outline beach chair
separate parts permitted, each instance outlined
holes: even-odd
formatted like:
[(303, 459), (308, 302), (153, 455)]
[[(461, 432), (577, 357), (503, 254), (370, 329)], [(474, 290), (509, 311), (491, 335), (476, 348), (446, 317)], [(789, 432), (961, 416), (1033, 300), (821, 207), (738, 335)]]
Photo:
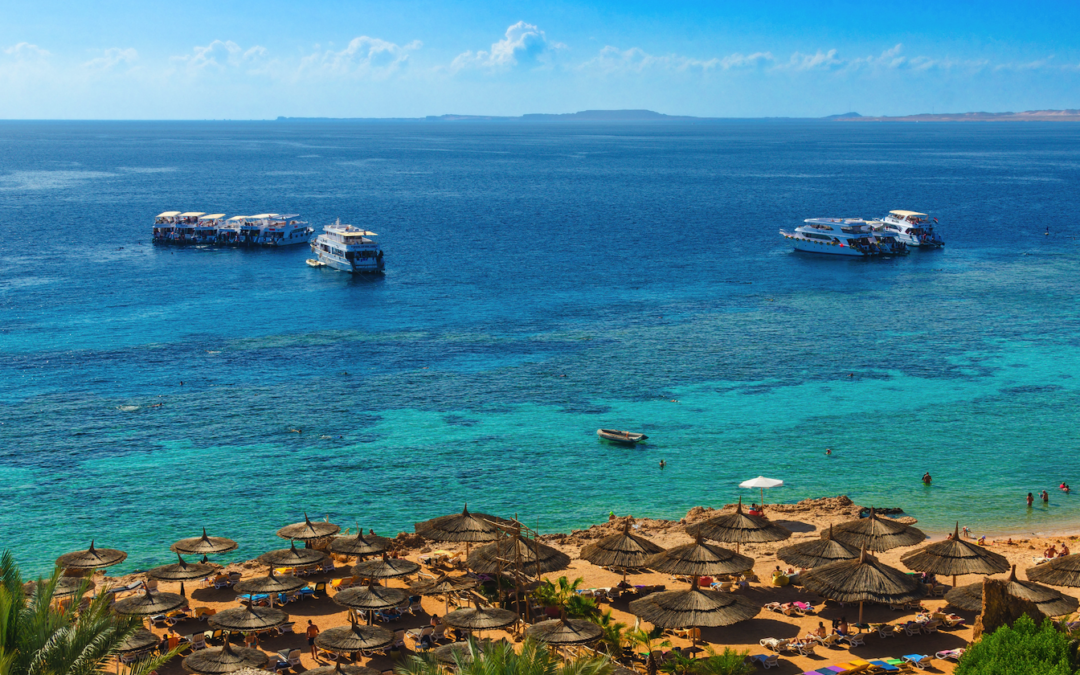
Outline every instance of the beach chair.
[(753, 655), (748, 657), (751, 662), (761, 666), (765, 669), (768, 669), (774, 667), (779, 667), (779, 658), (777, 654), (759, 654), (757, 655)]
[[(325, 594), (327, 590), (327, 582), (317, 582), (314, 587), (312, 594), (324, 593)], [(312, 595), (313, 599), (318, 599), (318, 596)]]
[(294, 622), (289, 622), (282, 624), (279, 628), (280, 634), (294, 634)]
[(190, 643), (192, 651), (196, 651), (207, 648), (206, 638), (204, 633), (197, 633), (190, 636)]
[(872, 660), (870, 664), (869, 672), (880, 673), (895, 673), (900, 672), (901, 668), (884, 660)]
[(840, 636), (837, 642), (842, 642), (846, 643), (851, 647), (856, 647), (865, 645), (865, 641), (864, 636), (860, 633), (853, 633), (848, 635)]
[(448, 628), (446, 624), (441, 623), (437, 626), (435, 626), (431, 634), (434, 641), (438, 642), (451, 639), (446, 634), (447, 628)]
[(158, 589), (158, 580), (154, 579), (148, 579), (142, 583), (143, 587), (147, 590), (156, 592)]
[(803, 614), (810, 615), (816, 614), (816, 611), (812, 603), (797, 601), (792, 603), (793, 608), (798, 612)]
[(727, 592), (731, 592), (735, 586), (735, 583), (729, 580), (728, 581), (716, 582), (711, 587), (715, 590), (723, 591)]
[(413, 639), (416, 644), (418, 644), (424, 635), (431, 635), (435, 628), (431, 626), (424, 626), (424, 627), (407, 631), (406, 634), (409, 638)]
[(903, 656), (903, 661), (909, 664), (913, 667), (920, 670), (925, 670), (930, 667), (932, 659), (929, 655), (924, 655), (912, 654)]
[(781, 612), (782, 608), (781, 603), (777, 602), (770, 602), (763, 605), (763, 609), (770, 611), (777, 612)]
[(802, 656), (812, 656), (815, 654), (816, 642), (812, 640), (807, 640), (802, 642), (794, 641), (789, 644), (789, 649)]
[(921, 627), (922, 632), (925, 634), (930, 634), (938, 632), (939, 627), (942, 625), (942, 622), (938, 620), (932, 620), (924, 623)]
[(837, 643), (841, 636), (834, 633), (822, 637), (811, 634), (811, 638), (821, 646), (827, 648), (832, 648)]
[(788, 649), (788, 645), (792, 641), (789, 639), (766, 638), (759, 641), (760, 646), (761, 646), (776, 652), (780, 652)]
[(897, 636), (896, 627), (890, 624), (881, 624), (876, 628), (879, 637), (883, 639)]
[(935, 657), (939, 660), (947, 660), (958, 661), (960, 657), (964, 654), (965, 650), (964, 648), (940, 651), (935, 654)]
[(907, 636), (915, 636), (921, 634), (921, 625), (917, 622), (913, 621), (909, 621), (902, 625), (903, 630)]

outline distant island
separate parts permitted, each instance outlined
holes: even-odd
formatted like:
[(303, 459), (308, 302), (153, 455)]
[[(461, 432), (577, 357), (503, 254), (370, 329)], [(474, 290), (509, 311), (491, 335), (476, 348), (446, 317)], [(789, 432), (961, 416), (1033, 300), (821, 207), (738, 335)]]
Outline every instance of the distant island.
[(1037, 110), (1033, 111), (992, 113), (984, 112), (930, 114), (922, 114), (903, 116), (866, 117), (853, 113), (825, 118), (836, 121), (851, 122), (1028, 122), (1032, 121), (1043, 122), (1080, 122), (1080, 110), (1072, 109), (1065, 110)]

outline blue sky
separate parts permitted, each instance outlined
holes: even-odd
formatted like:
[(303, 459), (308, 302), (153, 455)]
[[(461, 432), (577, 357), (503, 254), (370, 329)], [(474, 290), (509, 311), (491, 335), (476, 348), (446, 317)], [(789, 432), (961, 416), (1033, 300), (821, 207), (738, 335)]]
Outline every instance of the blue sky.
[(443, 1), (437, 2), (226, 0), (59, 2), (55, 0), (0, 0), (0, 119), (265, 119), (279, 116), (410, 117), (450, 113), (509, 115), (594, 109), (644, 108), (672, 114), (727, 117), (818, 116), (853, 111), (871, 115), (1080, 107), (1080, 2), (746, 2), (736, 3)]

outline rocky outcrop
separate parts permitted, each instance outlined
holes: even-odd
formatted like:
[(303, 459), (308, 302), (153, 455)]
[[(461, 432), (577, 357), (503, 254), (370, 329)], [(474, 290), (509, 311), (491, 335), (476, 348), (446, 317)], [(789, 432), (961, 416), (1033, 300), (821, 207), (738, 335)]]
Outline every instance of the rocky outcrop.
[(1023, 615), (1027, 615), (1038, 625), (1043, 621), (1044, 616), (1035, 603), (1007, 594), (1007, 581), (987, 578), (983, 580), (982, 607), (981, 614), (977, 617), (973, 626), (973, 641), (978, 639), (985, 633), (991, 633), (1003, 625), (1011, 625)]

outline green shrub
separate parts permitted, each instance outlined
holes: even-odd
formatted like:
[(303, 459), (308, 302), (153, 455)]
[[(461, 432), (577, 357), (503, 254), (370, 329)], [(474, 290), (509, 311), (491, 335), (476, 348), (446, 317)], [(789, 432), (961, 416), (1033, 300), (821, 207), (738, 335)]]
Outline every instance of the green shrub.
[(955, 671), (956, 675), (1075, 675), (1078, 671), (1076, 644), (1069, 636), (1058, 631), (1048, 618), (1038, 627), (1028, 616), (1023, 616), (1011, 626), (1003, 626), (970, 647), (961, 659)]

